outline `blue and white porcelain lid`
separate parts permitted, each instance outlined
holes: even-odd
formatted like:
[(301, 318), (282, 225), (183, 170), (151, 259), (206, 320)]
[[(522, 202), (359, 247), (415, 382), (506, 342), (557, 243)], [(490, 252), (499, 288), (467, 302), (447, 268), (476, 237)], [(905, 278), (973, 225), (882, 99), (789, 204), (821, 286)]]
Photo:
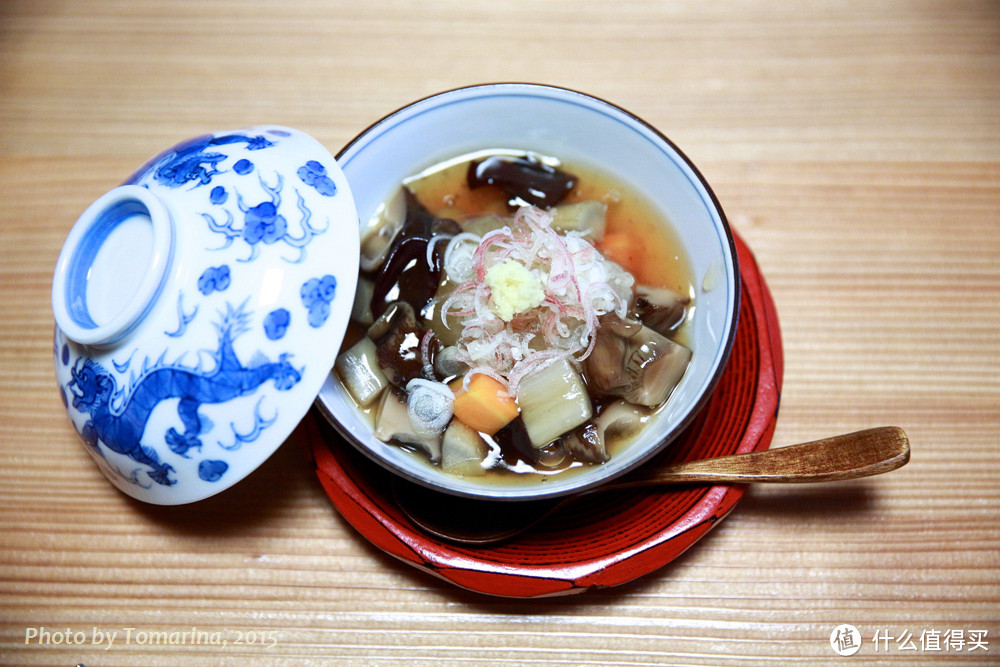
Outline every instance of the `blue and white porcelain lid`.
[(273, 453), (305, 415), (333, 365), (349, 319), (358, 274), (359, 219), (347, 181), (332, 155), (312, 137), (286, 127), (262, 126), (201, 136), (177, 145), (151, 160), (124, 183), (95, 201), (73, 226), (58, 260), (53, 283), (56, 377), (69, 417), (98, 466), (115, 486), (138, 500), (165, 505), (183, 504), (212, 496), (243, 479)]

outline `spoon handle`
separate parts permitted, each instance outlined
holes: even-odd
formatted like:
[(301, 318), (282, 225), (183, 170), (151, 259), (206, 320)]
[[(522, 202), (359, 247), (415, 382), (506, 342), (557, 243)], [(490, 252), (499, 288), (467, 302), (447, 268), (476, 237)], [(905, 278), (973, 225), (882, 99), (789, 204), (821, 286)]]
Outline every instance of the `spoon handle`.
[(698, 482), (721, 483), (756, 483), (767, 482), (790, 483), (821, 482), (851, 479), (885, 473), (903, 466), (909, 459), (910, 451), (908, 438), (901, 428), (895, 427), (879, 427), (800, 444), (762, 451), (694, 461), (663, 467), (614, 484), (615, 488), (661, 484)]

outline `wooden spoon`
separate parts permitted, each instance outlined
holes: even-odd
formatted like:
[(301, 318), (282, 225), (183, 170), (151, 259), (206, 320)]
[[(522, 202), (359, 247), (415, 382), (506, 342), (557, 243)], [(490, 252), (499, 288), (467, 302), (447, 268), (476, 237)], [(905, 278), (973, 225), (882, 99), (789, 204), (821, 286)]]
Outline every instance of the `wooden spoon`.
[(482, 545), (503, 541), (526, 530), (548, 515), (584, 494), (643, 486), (661, 486), (681, 484), (766, 483), (795, 483), (841, 481), (885, 473), (903, 466), (909, 459), (909, 440), (899, 427), (880, 427), (770, 450), (692, 461), (639, 471), (621, 479), (578, 494), (557, 498), (529, 501), (489, 501), (461, 498), (438, 492), (397, 478), (393, 479), (393, 489), (397, 504), (414, 524), (431, 535), (459, 544)]

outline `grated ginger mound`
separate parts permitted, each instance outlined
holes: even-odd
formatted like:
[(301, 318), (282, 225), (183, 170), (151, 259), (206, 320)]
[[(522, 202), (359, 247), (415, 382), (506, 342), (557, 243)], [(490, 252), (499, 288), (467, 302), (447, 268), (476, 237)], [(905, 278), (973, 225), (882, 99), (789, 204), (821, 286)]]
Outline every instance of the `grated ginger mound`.
[(540, 305), (546, 296), (540, 282), (522, 263), (512, 259), (492, 266), (485, 272), (485, 282), (490, 290), (490, 306), (492, 311), (503, 320), (508, 322), (517, 314), (523, 313)]
[(593, 351), (598, 316), (614, 311), (624, 318), (635, 278), (605, 257), (577, 232), (558, 233), (551, 227), (552, 215), (540, 209), (526, 205), (518, 210), (509, 225), (479, 237), (463, 232), (450, 241), (443, 260), (449, 277), (462, 281), (442, 306), (443, 313), (462, 322), (462, 330), (457, 344), (459, 360), (469, 365), (466, 382), (478, 372), (498, 380), (513, 397), (522, 378), (564, 358), (582, 362)]

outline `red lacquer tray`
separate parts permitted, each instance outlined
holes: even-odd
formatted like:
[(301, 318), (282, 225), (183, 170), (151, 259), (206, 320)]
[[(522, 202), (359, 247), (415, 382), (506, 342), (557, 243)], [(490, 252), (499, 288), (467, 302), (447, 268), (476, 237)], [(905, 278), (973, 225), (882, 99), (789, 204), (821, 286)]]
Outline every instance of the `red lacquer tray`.
[[(731, 511), (746, 489), (740, 485), (695, 486), (666, 489), (629, 489), (588, 495), (554, 513), (528, 531), (498, 545), (465, 547), (441, 541), (416, 529), (393, 503), (389, 474), (339, 437), (320, 415), (313, 414), (312, 449), (320, 482), (343, 517), (377, 547), (409, 564), (466, 589), (506, 597), (538, 597), (578, 593), (593, 587), (618, 586), (658, 569), (680, 555)], [(776, 420), (783, 366), (780, 332), (772, 299), (754, 258), (742, 239), (736, 238), (743, 288), (738, 328), (730, 360), (710, 400), (685, 432), (649, 465), (763, 450), (769, 446)]]

